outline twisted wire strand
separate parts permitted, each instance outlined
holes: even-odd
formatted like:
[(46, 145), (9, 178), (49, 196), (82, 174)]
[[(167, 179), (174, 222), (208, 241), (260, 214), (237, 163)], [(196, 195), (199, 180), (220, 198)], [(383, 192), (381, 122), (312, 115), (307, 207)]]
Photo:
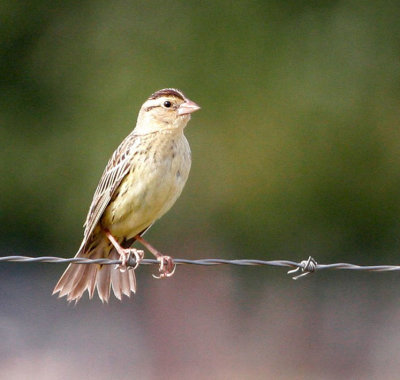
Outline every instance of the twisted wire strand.
[[(281, 260), (264, 261), (262, 260), (247, 260), (243, 259), (239, 260), (215, 259), (199, 259), (195, 260), (181, 259), (174, 259), (174, 263), (180, 265), (184, 264), (189, 265), (203, 265), (207, 266), (216, 265), (237, 265), (248, 266), (263, 265), (287, 267), (295, 268), (299, 266), (296, 262)], [(31, 263), (35, 262), (56, 263), (92, 264), (111, 265), (121, 264), (121, 260), (99, 259), (75, 258), (64, 258), (49, 256), (38, 257), (20, 256), (4, 256), (0, 258), (0, 262), (20, 262)], [(148, 265), (159, 264), (158, 260), (152, 259), (143, 259), (140, 264)], [(127, 265), (133, 267), (137, 264), (133, 256), (128, 259)]]
[[(199, 259), (195, 260), (181, 259), (174, 259), (174, 263), (178, 265), (201, 265), (205, 266), (220, 265), (253, 266), (262, 266), (285, 267), (292, 268), (287, 274), (301, 273), (291, 277), (296, 280), (318, 270), (351, 270), (358, 271), (379, 272), (400, 271), (400, 266), (396, 265), (359, 265), (347, 263), (318, 264), (311, 256), (306, 260), (297, 262), (286, 260), (273, 260), (237, 259), (233, 260), (223, 259)], [(114, 265), (121, 264), (121, 260), (99, 259), (73, 258), (64, 258), (49, 256), (38, 257), (18, 256), (5, 256), (0, 258), (0, 262), (17, 262), (32, 263), (36, 262), (53, 263), (95, 264), (108, 265)], [(160, 264), (156, 259), (143, 259), (140, 264), (149, 265)], [(135, 257), (131, 256), (126, 264), (130, 267), (135, 267), (136, 263)]]

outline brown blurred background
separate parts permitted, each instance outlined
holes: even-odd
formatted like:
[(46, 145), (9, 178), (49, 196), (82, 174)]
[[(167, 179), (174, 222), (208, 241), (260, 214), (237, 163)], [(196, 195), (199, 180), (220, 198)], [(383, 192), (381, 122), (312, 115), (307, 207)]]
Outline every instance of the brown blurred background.
[[(82, 236), (82, 225), (98, 180), (111, 153), (134, 126), (138, 109), (149, 94), (164, 87), (178, 87), (203, 107), (193, 118), (186, 132), (192, 148), (193, 164), (188, 184), (174, 208), (148, 232), (147, 238), (162, 251), (179, 258), (230, 258), (285, 259), (300, 261), (311, 255), (320, 263), (344, 261), (360, 264), (400, 264), (400, 4), (395, 1), (207, 1), (195, 2), (159, 1), (100, 1), (56, 2), (48, 0), (21, 2), (3, 0), (0, 6), (0, 255), (74, 256)], [(138, 292), (135, 298), (103, 305), (98, 299), (88, 302), (87, 297), (75, 307), (50, 295), (65, 266), (58, 264), (0, 264), (0, 377), (6, 379), (59, 379), (74, 378), (97, 379), (204, 379), (336, 379), (397, 378), (400, 368), (400, 275), (396, 273), (322, 272), (295, 282), (282, 269), (247, 267), (179, 267), (175, 276), (166, 282), (151, 279), (156, 267), (141, 267), (138, 272)]]

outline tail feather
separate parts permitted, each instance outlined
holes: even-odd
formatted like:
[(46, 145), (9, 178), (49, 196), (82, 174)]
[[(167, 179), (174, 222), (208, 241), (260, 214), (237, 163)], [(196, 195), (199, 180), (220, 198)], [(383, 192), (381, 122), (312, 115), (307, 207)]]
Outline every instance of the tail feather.
[(135, 293), (136, 293), (136, 277), (133, 269), (128, 272), (129, 277), (128, 278), (129, 286), (128, 286), (122, 290), (126, 289), (125, 290), (124, 294), (129, 297), (130, 296), (130, 292)]
[(117, 299), (121, 300), (122, 298), (121, 284), (121, 280), (120, 276), (117, 275), (115, 271), (112, 271), (111, 276), (111, 281), (113, 292)]
[(98, 271), (97, 276), (97, 281), (96, 285), (98, 294), (102, 302), (106, 301), (107, 302), (110, 296), (111, 280), (111, 269), (116, 270), (118, 269), (111, 268), (111, 265), (105, 265)]
[(87, 288), (89, 295), (89, 299), (92, 299), (94, 294), (94, 292), (96, 285), (96, 279), (97, 275), (98, 267), (94, 265), (90, 265), (90, 270), (88, 274), (87, 275)]
[(68, 302), (69, 301), (75, 300), (77, 303), (82, 296), (86, 287), (87, 287), (87, 276), (89, 269), (89, 265), (81, 265), (79, 266), (83, 267), (79, 272), (79, 276), (76, 277), (74, 283), (75, 284), (72, 290), (68, 293), (67, 298)]
[[(117, 299), (121, 300), (123, 295), (129, 296), (136, 291), (136, 278), (133, 270), (122, 272), (118, 269), (115, 269), (113, 265), (83, 264), (70, 264), (56, 285), (53, 294), (59, 293), (58, 296), (62, 297), (66, 296), (68, 301), (79, 301), (87, 289), (90, 300), (93, 296), (96, 288), (101, 302), (109, 302), (111, 287)], [(82, 246), (75, 257), (84, 257), (93, 259), (98, 258), (103, 258), (118, 259), (119, 255), (109, 243), (107, 239), (103, 238), (97, 245), (91, 247), (89, 251), (85, 252)]]
[[(120, 278), (120, 288), (122, 293), (129, 296), (130, 294), (129, 287), (129, 278), (126, 276)], [(128, 290), (128, 292), (129, 294), (125, 294), (127, 293), (123, 290)]]
[[(59, 296), (62, 297), (68, 295), (74, 289), (76, 282), (77, 279), (79, 279), (84, 268), (82, 265), (75, 264), (71, 264), (67, 269), (66, 273), (65, 271), (65, 276), (62, 277), (56, 287), (60, 292)], [(53, 295), (55, 291), (56, 290), (54, 290)]]

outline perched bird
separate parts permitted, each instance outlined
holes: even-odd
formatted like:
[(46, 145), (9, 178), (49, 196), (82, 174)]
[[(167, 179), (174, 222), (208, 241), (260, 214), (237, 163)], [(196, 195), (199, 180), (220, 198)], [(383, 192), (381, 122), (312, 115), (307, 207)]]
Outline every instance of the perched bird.
[(87, 289), (91, 299), (96, 288), (102, 302), (109, 300), (111, 287), (117, 298), (121, 300), (122, 295), (130, 296), (131, 292), (136, 292), (136, 282), (134, 270), (126, 270), (126, 263), (130, 254), (135, 254), (137, 264), (143, 257), (143, 251), (130, 248), (134, 241), (138, 241), (153, 253), (160, 263), (160, 278), (172, 276), (175, 267), (171, 258), (160, 253), (144, 240), (142, 235), (152, 224), (169, 210), (180, 195), (187, 180), (191, 164), (191, 154), (189, 145), (183, 133), (192, 113), (201, 108), (190, 100), (179, 90), (167, 88), (153, 93), (141, 107), (135, 128), (122, 142), (113, 154), (106, 167), (95, 192), (86, 220), (83, 240), (75, 257), (120, 259), (122, 263), (117, 269), (110, 265), (86, 264), (70, 264), (56, 285), (53, 294), (59, 293), (59, 297), (66, 296), (68, 301), (78, 301)]

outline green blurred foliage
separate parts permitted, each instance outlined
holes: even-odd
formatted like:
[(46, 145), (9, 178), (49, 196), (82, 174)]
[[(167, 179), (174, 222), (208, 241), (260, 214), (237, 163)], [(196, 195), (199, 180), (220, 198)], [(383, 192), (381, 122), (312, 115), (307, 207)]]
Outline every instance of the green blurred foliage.
[(221, 255), (255, 258), (301, 258), (310, 254), (326, 261), (345, 260), (380, 263), (391, 258), (396, 262), (399, 253), (400, 217), (400, 70), (399, 53), (400, 31), (398, 2), (332, 1), (317, 2), (245, 1), (238, 2), (220, 1), (177, 2), (173, 1), (87, 1), (71, 2), (45, 1), (19, 2), (4, 0), (0, 6), (0, 147), (1, 168), (0, 201), (1, 245), (14, 253), (27, 246), (69, 257), (79, 245), (83, 222), (93, 193), (107, 160), (115, 148), (134, 126), (138, 109), (149, 94), (163, 87), (178, 87), (203, 107), (193, 118), (186, 132), (193, 151), (193, 167), (186, 189), (173, 210), (158, 223), (152, 235), (177, 246), (184, 240), (193, 242), (192, 257), (203, 255), (195, 247), (209, 243), (225, 247)]

